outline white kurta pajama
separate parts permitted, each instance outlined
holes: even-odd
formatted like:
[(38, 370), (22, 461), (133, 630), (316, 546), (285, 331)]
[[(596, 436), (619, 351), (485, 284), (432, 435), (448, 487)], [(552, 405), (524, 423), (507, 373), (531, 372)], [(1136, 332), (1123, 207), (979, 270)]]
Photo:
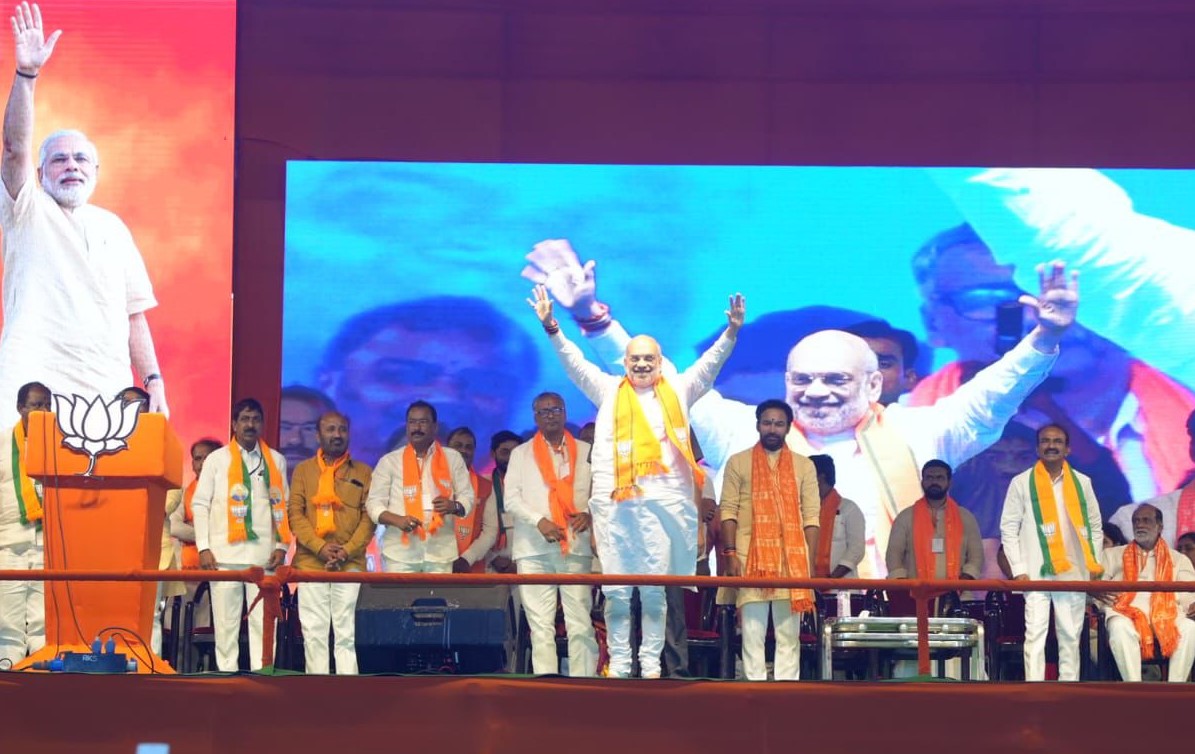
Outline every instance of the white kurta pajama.
[[(617, 392), (624, 377), (609, 374), (585, 359), (580, 350), (560, 332), (550, 338), (571, 381), (598, 407), (592, 456), (593, 488), (589, 506), (593, 521), (595, 539), (603, 574), (694, 575), (696, 566), (698, 517), (692, 472), (680, 450), (667, 438), (662, 407), (651, 388), (634, 390), (647, 422), (661, 446), (662, 460), (669, 473), (636, 479), (641, 494), (625, 501), (614, 501), (611, 496), (616, 486), (614, 419)], [(723, 334), (693, 365), (681, 373), (665, 377), (676, 394), (687, 424), (689, 407), (708, 391), (735, 343)], [(631, 671), (630, 628), (630, 601), (634, 587), (623, 586), (604, 586), (611, 676), (629, 676)], [(664, 586), (640, 587), (642, 635), (639, 655), (642, 676), (658, 677), (665, 633), (666, 605)], [(686, 443), (687, 436), (677, 438)]]
[[(406, 533), (407, 543), (402, 543), (404, 532), (393, 526), (385, 526), (381, 542), (384, 571), (404, 573), (451, 573), (453, 563), (460, 555), (452, 516), (443, 516), (443, 523), (436, 533), (425, 532), (432, 518), (433, 501), (439, 494), (432, 473), (433, 459), (430, 450), (421, 465), (422, 481), (422, 516), (426, 538), (421, 540), (418, 530)], [(388, 511), (397, 515), (407, 515), (404, 496), (403, 457), (406, 445), (383, 456), (375, 466), (370, 490), (366, 505), (368, 516), (377, 524), (381, 514)], [(452, 448), (441, 446), (440, 451), (444, 453), (451, 476), (451, 497), (464, 506), (466, 516), (474, 506), (474, 494), (468, 470), (461, 455)]]
[[(1076, 531), (1070, 520), (1064, 504), (1062, 477), (1052, 485), (1052, 493), (1070, 569), (1053, 575), (1042, 575), (1044, 561), (1030, 494), (1031, 468), (1011, 479), (1001, 518), (1001, 541), (1013, 576), (1028, 575), (1031, 580), (1068, 581), (1085, 581), (1091, 578), (1083, 553), (1080, 537), (1088, 537), (1088, 528), (1098, 558), (1103, 538), (1099, 504), (1088, 477), (1075, 471), (1087, 504), (1088, 520), (1084, 531)], [(1025, 629), (1024, 652), (1025, 680), (1042, 681), (1045, 677), (1045, 645), (1051, 605), (1054, 610), (1054, 624), (1057, 634), (1059, 658), (1059, 681), (1079, 681), (1080, 641), (1085, 625), (1087, 594), (1081, 593), (1045, 592), (1025, 592)], [(1041, 489), (1041, 506), (1050, 504), (1049, 493)]]
[[(27, 656), (41, 649), (45, 644), (44, 603), (44, 581), (1, 581), (0, 586), (0, 670), (8, 670)], [(15, 470), (12, 464), (12, 428), (0, 434), (0, 570), (35, 570), (44, 568), (43, 534), (40, 526), (34, 523), (21, 524), (14, 479)]]
[[(590, 532), (576, 533), (566, 526), (569, 549), (567, 555), (559, 543), (548, 542), (538, 528), (539, 520), (551, 518), (548, 487), (536, 463), (533, 442), (527, 442), (512, 451), (505, 481), (505, 509), (515, 524), (511, 539), (511, 551), (519, 574), (591, 573), (593, 561)], [(591, 617), (592, 591), (588, 585), (559, 586), (523, 584), (518, 589), (531, 632), (533, 670), (536, 675), (555, 674), (559, 669), (556, 645), (556, 613), (558, 592), (563, 610), (568, 640), (569, 676), (593, 676), (597, 669), (598, 649)], [(578, 512), (587, 512), (591, 485), (588, 444), (578, 440), (576, 444), (578, 459), (569, 459), (566, 453), (553, 453), (557, 478), (568, 476), (571, 465), (576, 464), (574, 480), (574, 504)]]
[(132, 381), (129, 316), (147, 311), (157, 305), (145, 265), (128, 228), (115, 214), (90, 204), (77, 208), (69, 215), (44, 191), (33, 172), (14, 201), (6, 191), (0, 191), (0, 225), (3, 229), (3, 330), (0, 336), (0, 422), (7, 425), (17, 421), (16, 398), (20, 385), (39, 380), (57, 394), (110, 398)]
[[(252, 451), (241, 450), (242, 461), (250, 474), (253, 530), (257, 537), (255, 541), (229, 542), (228, 512), (229, 492), (228, 475), (232, 456), (227, 446), (213, 451), (205, 460), (192, 502), (196, 545), (199, 551), (211, 550), (219, 570), (241, 570), (253, 567), (264, 567), (275, 550), (286, 551), (291, 543), (277, 541), (269, 494), (265, 481), (266, 467), (259, 442)], [(246, 600), (251, 605), (260, 591), (253, 585), (245, 582), (212, 582), (210, 586), (217, 666), (221, 672), (237, 672), (238, 666), (240, 625)], [(249, 611), (249, 665), (252, 670), (261, 670), (265, 611), (260, 600)], [(282, 488), (284, 498), (288, 496), (286, 460), (280, 453), (271, 449), (272, 456), (281, 478), (270, 483)]]
[[(1131, 619), (1112, 609), (1111, 605), (1103, 605), (1109, 644), (1123, 681), (1141, 681), (1141, 649), (1140, 638)], [(1187, 617), (1187, 611), (1195, 597), (1192, 593), (1177, 592), (1175, 596), (1177, 611), (1175, 623), (1178, 634), (1178, 644), (1169, 659), (1168, 680), (1172, 682), (1185, 682), (1190, 675), (1195, 656), (1195, 622)], [(1123, 555), (1127, 546), (1119, 546), (1103, 552), (1105, 579), (1118, 582), (1117, 592), (1132, 591), (1131, 582), (1124, 582)], [(1184, 555), (1171, 549), (1174, 581), (1195, 581), (1195, 568)], [(1148, 552), (1144, 564), (1138, 569), (1138, 582), (1156, 581), (1157, 549), (1168, 545), (1160, 539), (1153, 549)], [(1155, 593), (1138, 591), (1130, 605), (1150, 618), (1150, 598)], [(1160, 647), (1154, 650), (1160, 654)]]

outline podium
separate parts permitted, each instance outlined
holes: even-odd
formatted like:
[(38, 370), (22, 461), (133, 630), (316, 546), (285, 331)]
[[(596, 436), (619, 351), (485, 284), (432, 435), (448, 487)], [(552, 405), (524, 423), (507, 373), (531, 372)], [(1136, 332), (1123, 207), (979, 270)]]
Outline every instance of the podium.
[[(82, 415), (73, 423), (85, 437), (73, 434), (70, 440), (81, 449), (69, 447), (53, 413), (35, 411), (29, 415), (26, 452), (26, 472), (43, 485), (45, 569), (121, 571), (158, 570), (167, 490), (181, 487), (183, 455), (179, 441), (162, 414), (139, 414), (134, 431), (123, 440), (128, 446), (91, 456), (89, 451), (120, 445), (119, 439), (103, 439), (104, 432), (115, 436), (121, 419), (116, 408), (112, 417), (93, 416), (93, 412), (106, 410), (99, 400), (89, 409), (87, 402), (77, 397), (73, 413), (88, 415), (85, 427)], [(52, 660), (63, 651), (90, 652), (93, 640), (103, 631), (106, 639), (115, 637), (117, 650), (137, 660), (138, 673), (175, 672), (148, 646), (155, 617), (157, 582), (76, 582), (52, 581), (45, 585), (46, 646), (17, 666), (24, 669), (39, 661)], [(122, 629), (114, 636), (108, 629)]]

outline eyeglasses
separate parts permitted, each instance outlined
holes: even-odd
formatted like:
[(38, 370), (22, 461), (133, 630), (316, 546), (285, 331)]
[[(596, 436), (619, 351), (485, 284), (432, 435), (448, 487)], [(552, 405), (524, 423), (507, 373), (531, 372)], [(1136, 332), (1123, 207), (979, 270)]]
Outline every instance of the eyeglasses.
[(535, 409), (534, 414), (538, 417), (542, 417), (544, 418), (552, 416), (559, 416), (563, 414), (565, 409), (559, 406), (550, 407), (541, 409)]
[(965, 319), (976, 321), (994, 321), (996, 317), (996, 310), (999, 305), (1016, 301), (1022, 295), (1022, 291), (1014, 285), (1008, 284), (976, 287), (943, 294), (935, 294), (931, 299), (933, 303), (949, 306)]

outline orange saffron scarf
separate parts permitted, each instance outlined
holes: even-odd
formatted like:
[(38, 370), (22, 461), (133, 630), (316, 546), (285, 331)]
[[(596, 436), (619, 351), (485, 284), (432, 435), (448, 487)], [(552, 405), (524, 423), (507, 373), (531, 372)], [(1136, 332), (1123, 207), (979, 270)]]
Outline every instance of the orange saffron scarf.
[[(423, 521), (423, 476), (422, 469), (414, 448), (408, 443), (403, 453), (403, 490), (405, 515)], [(447, 458), (439, 442), (435, 441), (429, 450), (425, 463), (430, 462), (433, 483), (436, 489), (436, 497), (451, 498), (453, 489), (451, 472), (448, 465)], [(433, 512), (430, 521), (414, 530), (420, 540), (426, 540), (427, 536), (436, 534), (444, 524), (443, 517), (438, 513)], [(402, 532), (401, 542), (408, 546), (410, 532)]]
[(830, 577), (831, 569), (830, 561), (834, 527), (842, 499), (836, 489), (832, 489), (829, 493), (821, 502), (819, 520), (820, 524), (818, 546), (815, 561), (815, 576), (822, 578)]
[[(183, 542), (181, 553), (181, 567), (185, 570), (199, 569), (198, 549), (194, 542)], [(184, 523), (194, 525), (194, 516), (192, 504), (195, 491), (197, 487), (197, 479), (193, 479), (183, 491)]]
[[(930, 506), (926, 498), (922, 497), (913, 505), (913, 540), (917, 574), (918, 579), (928, 580), (936, 578), (936, 560), (932, 545), (935, 533), (934, 521)], [(963, 532), (963, 525), (959, 505), (948, 495), (944, 509), (944, 542), (946, 562), (945, 579), (957, 579), (961, 577)]]
[[(1062, 524), (1059, 520), (1052, 479), (1043, 462), (1037, 461), (1029, 478), (1030, 495), (1040, 547), (1043, 554), (1042, 576), (1049, 576), (1064, 573), (1073, 566), (1067, 556)], [(1076, 474), (1067, 462), (1063, 461), (1061, 470), (1063, 501), (1068, 520), (1074, 528), (1080, 541), (1083, 558), (1090, 575), (1100, 575), (1104, 570), (1095, 556), (1096, 551), (1088, 523), (1088, 502)]]
[[(766, 452), (758, 442), (752, 452), (752, 535), (744, 576), (755, 578), (807, 578), (809, 574), (808, 556), (800, 511), (800, 497), (791, 453), (782, 448), (776, 469), (770, 467)], [(795, 612), (811, 611), (814, 607), (812, 590), (789, 590), (791, 610)], [(765, 589), (765, 595), (773, 591)]]
[[(920, 484), (920, 468), (909, 445), (902, 435), (884, 421), (884, 407), (873, 403), (869, 411), (855, 428), (856, 441), (861, 455), (867, 459), (876, 491), (877, 498), (883, 509), (882, 525), (868, 535), (874, 537), (877, 550), (881, 555), (886, 551), (891, 525), (897, 514), (923, 493)], [(796, 453), (807, 456), (820, 452), (809, 443), (800, 427), (795, 422), (787, 437), (788, 446)]]
[(317, 490), (311, 501), (315, 507), (316, 513), (315, 534), (323, 539), (335, 531), (335, 510), (344, 508), (344, 504), (335, 491), (335, 475), (337, 470), (349, 460), (349, 455), (347, 451), (343, 454), (330, 465), (325, 461), (323, 449), (317, 451), (316, 459), (320, 472)]
[(552, 521), (566, 532), (566, 537), (560, 540), (562, 552), (567, 555), (572, 532), (569, 526), (569, 519), (576, 514), (574, 484), (577, 453), (576, 441), (569, 432), (564, 431), (563, 442), (567, 454), (568, 476), (558, 477), (556, 467), (555, 452), (549, 446), (541, 431), (537, 432), (532, 441), (534, 458), (538, 469), (549, 491), (549, 506)]
[(13, 482), (17, 500), (21, 524), (26, 525), (41, 522), (44, 514), (40, 496), (35, 485), (26, 472), (25, 452), (26, 434), (24, 425), (18, 421), (13, 430), (11, 453)]
[[(1170, 658), (1177, 647), (1179, 636), (1176, 624), (1178, 613), (1175, 593), (1153, 592), (1149, 598), (1150, 612), (1148, 617), (1139, 609), (1132, 605), (1136, 592), (1121, 592), (1112, 609), (1131, 620), (1140, 638), (1141, 654), (1143, 659), (1152, 659), (1154, 655), (1154, 638), (1155, 634), (1164, 656)], [(1141, 568), (1149, 556), (1134, 541), (1124, 548), (1122, 559), (1124, 580), (1129, 583), (1138, 582)], [(1157, 558), (1154, 581), (1173, 581), (1174, 569), (1171, 550), (1160, 537), (1154, 549)]]
[[(669, 469), (663, 464), (662, 447), (646, 418), (638, 398), (628, 378), (624, 378), (619, 386), (616, 398), (614, 431), (615, 447), (616, 485), (611, 498), (617, 501), (626, 501), (642, 493), (637, 482), (642, 477), (669, 473)], [(666, 436), (682, 454), (692, 471), (695, 489), (700, 491), (704, 482), (704, 474), (698, 465), (692, 452), (687, 423), (675, 392), (662, 377), (652, 389), (663, 411)]]
[[(474, 492), (474, 506), (465, 517), (455, 517), (454, 526), (458, 549), (458, 555), (463, 556), (466, 552), (479, 538), (484, 528), (484, 520), (487, 500), (493, 485), (470, 468), (469, 472), (471, 485)], [(478, 558), (470, 567), (470, 573), (485, 573), (487, 564), (485, 558)]]
[[(230, 543), (257, 541), (258, 537), (253, 526), (253, 504), (250, 472), (242, 456), (242, 451), (234, 436), (229, 443), (230, 461), (228, 473), (228, 484), (229, 496), (227, 508), (228, 530), (228, 539)], [(285, 482), (274, 460), (270, 450), (264, 441), (258, 440), (258, 445), (265, 468), (264, 482), (268, 491), (269, 503), (276, 540), (281, 543), (290, 544), (291, 536), (286, 516), (286, 501), (282, 486)]]

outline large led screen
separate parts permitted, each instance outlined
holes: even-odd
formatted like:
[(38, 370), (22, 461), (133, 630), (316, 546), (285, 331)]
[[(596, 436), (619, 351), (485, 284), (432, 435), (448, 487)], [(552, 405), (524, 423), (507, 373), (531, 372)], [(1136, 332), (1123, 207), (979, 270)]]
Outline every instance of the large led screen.
[[(56, 392), (90, 392), (111, 399), (118, 389), (148, 377), (133, 369), (146, 358), (144, 341), (120, 326), (121, 307), (145, 317), (172, 423), (184, 445), (203, 435), (228, 436), (231, 334), (231, 284), (235, 39), (235, 0), (104, 0), (40, 3), (45, 35), (63, 31), (33, 86), (33, 163), (41, 165), (37, 148), (46, 137), (64, 128), (82, 131), (97, 150), (94, 190), (87, 207), (51, 224), (64, 233), (47, 249), (34, 233), (23, 243), (19, 227), (5, 239), (4, 298), (6, 317), (0, 349), (0, 411), (6, 427), (15, 419), (16, 387), (35, 379)], [(14, 5), (5, 5), (0, 53), (11, 71), (14, 63), (14, 41), (9, 21)], [(124, 234), (105, 209), (129, 229)]]
[[(1185, 425), (1195, 402), (1195, 357), (1188, 345), (1195, 330), (1195, 171), (1061, 169), (744, 167), (292, 162), (287, 179), (283, 421), (296, 457), (315, 451), (314, 434), (301, 431), (315, 404), (335, 405), (351, 417), (354, 454), (371, 463), (402, 440), (405, 408), (422, 398), (439, 408), (441, 432), (466, 424), (479, 436), (478, 466), (485, 467), (489, 435), (500, 429), (532, 430), (531, 398), (544, 389), (563, 393), (574, 427), (591, 419), (595, 409), (569, 382), (527, 301), (534, 278), (548, 280), (565, 333), (595, 361), (618, 373), (618, 331), (653, 334), (679, 369), (689, 366), (724, 326), (727, 295), (742, 291), (747, 300), (747, 323), (711, 394), (692, 420), (707, 463), (716, 470), (751, 437), (753, 405), (766, 398), (786, 398), (787, 356), (799, 339), (820, 329), (852, 329), (883, 345), (885, 326), (909, 333), (887, 332), (885, 401), (895, 412), (939, 404), (913, 431), (937, 432), (939, 443), (909, 442), (920, 464), (942, 446), (956, 468), (953, 493), (976, 514), (992, 555), (1008, 481), (1035, 461), (1034, 427), (1057, 421), (1071, 432), (1071, 462), (1091, 476), (1104, 514), (1174, 489), (1192, 472)], [(1078, 323), (1068, 332), (1047, 378), (1034, 390), (989, 391), (978, 404), (967, 386), (981, 369), (996, 361), (1034, 327), (1033, 311), (1012, 305), (1020, 295), (1039, 293), (1038, 264), (1058, 259), (1080, 273)], [(598, 301), (607, 305), (617, 324), (596, 338), (583, 335), (564, 305), (588, 300), (589, 261)], [(862, 500), (870, 522), (881, 516), (872, 480), (839, 477), (842, 493)], [(527, 256), (545, 239), (567, 239), (577, 257), (560, 252)]]

